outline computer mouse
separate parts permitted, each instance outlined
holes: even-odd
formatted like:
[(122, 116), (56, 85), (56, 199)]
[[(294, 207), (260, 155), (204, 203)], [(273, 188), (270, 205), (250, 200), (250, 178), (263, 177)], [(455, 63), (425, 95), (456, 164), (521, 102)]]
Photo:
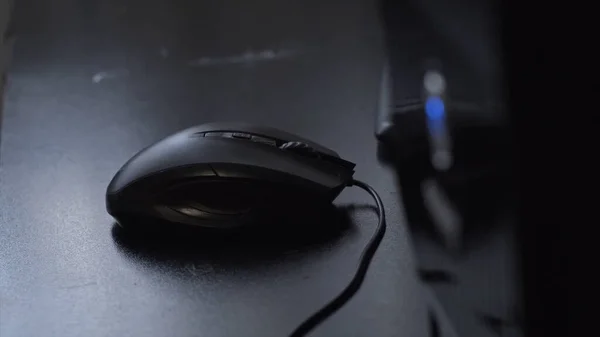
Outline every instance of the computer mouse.
[[(355, 273), (348, 285), (333, 299), (297, 326), (290, 336), (297, 337), (304, 336), (344, 305), (359, 289), (372, 259), (384, 235), (386, 228), (385, 212), (382, 200), (374, 188), (362, 181), (353, 179), (355, 164), (342, 158), (332, 150), (298, 136), (272, 128), (238, 123), (210, 123), (186, 129), (168, 137), (142, 150), (125, 163), (110, 182), (106, 192), (106, 208), (121, 227), (147, 228), (153, 231), (160, 228), (169, 230), (160, 232), (160, 238), (170, 238), (169, 233), (193, 234), (186, 229), (199, 229), (228, 234), (273, 233), (255, 230), (255, 225), (266, 223), (269, 230), (275, 225), (284, 232), (296, 226), (285, 226), (303, 219), (316, 219), (312, 215), (326, 218), (333, 206), (332, 202), (346, 186), (355, 186), (364, 190), (374, 198), (378, 215), (378, 226), (362, 253)], [(202, 236), (211, 240), (221, 236)]]
[(126, 227), (128, 222), (145, 223), (138, 219), (150, 219), (190, 226), (217, 229), (229, 229), (246, 226), (252, 223), (265, 221), (275, 214), (302, 214), (308, 209), (314, 210), (331, 204), (341, 191), (352, 182), (355, 164), (342, 158), (332, 150), (300, 137), (274, 128), (238, 123), (210, 123), (189, 128), (174, 134), (142, 150), (125, 163), (110, 182), (106, 192), (106, 208), (121, 226)]

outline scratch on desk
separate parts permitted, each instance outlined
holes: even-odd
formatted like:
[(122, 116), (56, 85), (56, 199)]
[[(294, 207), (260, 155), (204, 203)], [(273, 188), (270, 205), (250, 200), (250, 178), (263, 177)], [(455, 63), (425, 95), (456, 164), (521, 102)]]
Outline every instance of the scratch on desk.
[(285, 256), (291, 255), (295, 255), (301, 253), (301, 250), (297, 249), (292, 249), (294, 250), (288, 250), (283, 253), (283, 255), (287, 255)]
[(110, 71), (105, 71), (99, 72), (93, 75), (92, 78), (92, 82), (97, 84), (105, 80), (112, 79), (122, 76), (124, 76), (128, 74), (128, 70), (112, 70)]
[(257, 51), (248, 50), (242, 54), (223, 57), (201, 57), (188, 62), (188, 65), (194, 67), (204, 67), (220, 65), (235, 64), (253, 64), (259, 62), (278, 60), (280, 59), (289, 58), (295, 55), (295, 52), (287, 50), (279, 50), (265, 49), (267, 50)]
[(205, 265), (198, 267), (194, 263), (190, 263), (185, 266), (185, 268), (188, 272), (194, 276), (200, 276), (209, 274), (213, 272), (214, 271), (213, 267), (209, 265)]
[(97, 282), (90, 282), (82, 284), (67, 286), (61, 287), (61, 289), (75, 289), (89, 286), (96, 285), (97, 285)]

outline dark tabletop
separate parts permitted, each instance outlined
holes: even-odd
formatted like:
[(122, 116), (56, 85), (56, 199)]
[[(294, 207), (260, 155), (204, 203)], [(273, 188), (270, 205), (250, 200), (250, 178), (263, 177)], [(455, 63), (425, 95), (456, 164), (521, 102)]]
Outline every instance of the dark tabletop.
[[(155, 254), (153, 249), (121, 240), (105, 210), (104, 195), (108, 182), (125, 161), (143, 147), (187, 126), (213, 121), (244, 121), (277, 127), (324, 144), (357, 164), (356, 176), (377, 188), (386, 206), (389, 228), (365, 281), (356, 297), (315, 331), (313, 336), (427, 336), (427, 306), (418, 280), (392, 173), (381, 168), (377, 161), (373, 125), (378, 98), (383, 56), (381, 34), (374, 1), (269, 1), (179, 1), (18, 0), (16, 16), (17, 40), (6, 93), (0, 161), (0, 336), (284, 336), (348, 284), (361, 251), (376, 226), (376, 215), (370, 207), (351, 210), (352, 227), (332, 239), (276, 254), (240, 250), (234, 254), (223, 250), (207, 254)], [(367, 194), (351, 188), (340, 196), (335, 204), (372, 204)]]

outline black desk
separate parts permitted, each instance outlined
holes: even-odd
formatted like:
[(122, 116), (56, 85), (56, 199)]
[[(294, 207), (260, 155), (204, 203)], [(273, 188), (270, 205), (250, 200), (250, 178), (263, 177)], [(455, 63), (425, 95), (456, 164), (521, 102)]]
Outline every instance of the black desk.
[[(139, 149), (180, 129), (209, 121), (246, 121), (278, 127), (325, 144), (357, 164), (357, 177), (371, 183), (380, 193), (387, 208), (389, 228), (361, 291), (350, 303), (315, 331), (313, 336), (426, 336), (427, 306), (414, 270), (415, 266), (391, 174), (377, 164), (373, 124), (381, 76), (382, 45), (375, 5), (368, 1), (204, 1), (134, 1), (18, 0), (16, 28), (19, 33), (9, 79), (2, 129), (0, 184), (0, 336), (283, 336), (343, 288), (354, 271), (360, 252), (376, 226), (375, 214), (369, 209), (353, 211), (354, 227), (335, 240), (255, 261), (242, 254), (224, 264), (198, 255), (180, 259), (158, 258), (118, 244), (111, 234), (113, 221), (104, 209), (105, 186), (119, 167)], [(349, 189), (336, 202), (370, 204), (370, 197), (358, 189)]]

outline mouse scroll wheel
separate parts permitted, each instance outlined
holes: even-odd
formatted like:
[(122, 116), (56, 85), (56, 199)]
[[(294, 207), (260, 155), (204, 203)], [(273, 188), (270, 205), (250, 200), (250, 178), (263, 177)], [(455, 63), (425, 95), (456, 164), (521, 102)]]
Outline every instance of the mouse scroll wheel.
[(280, 146), (280, 149), (296, 153), (307, 156), (316, 157), (314, 158), (319, 158), (320, 156), (319, 152), (310, 146), (304, 143), (295, 141), (293, 142), (287, 142)]

